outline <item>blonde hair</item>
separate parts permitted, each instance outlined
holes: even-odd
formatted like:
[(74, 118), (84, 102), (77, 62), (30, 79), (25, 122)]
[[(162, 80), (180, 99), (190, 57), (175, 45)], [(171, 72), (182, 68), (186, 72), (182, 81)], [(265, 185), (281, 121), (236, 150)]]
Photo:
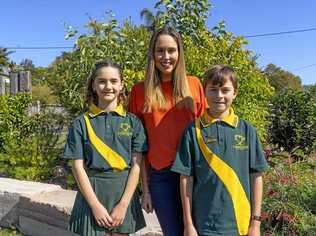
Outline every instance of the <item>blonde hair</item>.
[[(167, 109), (167, 102), (163, 94), (161, 87), (161, 80), (159, 76), (159, 72), (155, 65), (154, 55), (155, 51), (155, 47), (157, 40), (160, 35), (168, 35), (172, 37), (176, 42), (178, 46), (178, 52), (179, 58), (175, 69), (173, 73), (173, 95), (174, 103), (177, 104), (185, 98), (187, 97), (191, 97), (191, 93), (189, 87), (186, 74), (183, 45), (180, 34), (173, 28), (169, 26), (164, 26), (153, 34), (151, 38), (148, 53), (147, 66), (144, 85), (145, 87), (145, 97), (144, 112), (152, 112), (153, 107), (157, 107), (159, 109)], [(186, 103), (184, 100), (184, 107), (192, 109), (191, 105)]]

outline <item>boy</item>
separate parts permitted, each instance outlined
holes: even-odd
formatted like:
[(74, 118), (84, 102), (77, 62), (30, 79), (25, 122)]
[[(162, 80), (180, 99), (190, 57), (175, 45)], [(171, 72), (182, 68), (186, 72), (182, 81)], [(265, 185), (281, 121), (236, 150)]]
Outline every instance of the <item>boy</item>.
[(237, 80), (233, 70), (229, 66), (217, 65), (206, 72), (203, 85), (208, 105), (207, 109), (201, 117), (187, 127), (182, 138), (172, 170), (181, 174), (180, 185), (184, 216), (185, 235), (260, 235), (260, 231), (262, 187), (262, 179), (261, 172), (267, 169), (267, 163), (264, 157), (261, 145), (254, 127), (237, 116), (231, 106), (237, 94)]

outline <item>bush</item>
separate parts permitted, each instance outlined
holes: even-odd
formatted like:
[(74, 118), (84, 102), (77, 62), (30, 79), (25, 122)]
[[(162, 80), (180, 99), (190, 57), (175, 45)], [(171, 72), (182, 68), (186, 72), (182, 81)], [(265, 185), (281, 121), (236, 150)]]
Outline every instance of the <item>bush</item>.
[(279, 233), (282, 235), (316, 235), (311, 233), (316, 231), (316, 184), (314, 180), (314, 175), (313, 170), (316, 166), (315, 160), (309, 160), (294, 162), (290, 155), (287, 152), (282, 154), (275, 154), (269, 158), (270, 168), (264, 177), (264, 194), (262, 210), (262, 216), (264, 217), (263, 228), (265, 232), (274, 233)]
[(296, 152), (297, 154), (301, 153), (306, 155), (311, 153), (315, 149), (316, 131), (316, 104), (308, 92), (296, 91), (288, 89), (280, 93), (276, 94), (272, 101), (271, 108), (271, 113), (269, 117), (270, 123), (268, 130), (270, 142), (290, 153)]
[(48, 180), (52, 175), (52, 171), (58, 160), (60, 153), (58, 146), (59, 135), (62, 128), (63, 120), (59, 115), (45, 112), (31, 116), (28, 113), (28, 108), (31, 104), (31, 96), (27, 94), (19, 94), (15, 96), (8, 95), (0, 97), (0, 157), (0, 174), (10, 177), (29, 180)]

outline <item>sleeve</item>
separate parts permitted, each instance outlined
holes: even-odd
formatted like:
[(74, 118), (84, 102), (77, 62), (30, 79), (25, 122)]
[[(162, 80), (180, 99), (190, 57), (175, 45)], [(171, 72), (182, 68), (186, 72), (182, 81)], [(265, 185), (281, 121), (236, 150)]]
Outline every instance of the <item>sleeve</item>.
[(250, 142), (250, 173), (262, 172), (268, 169), (268, 165), (263, 151), (262, 145), (259, 139), (255, 128), (254, 127), (251, 131), (250, 140), (251, 144)]
[(194, 153), (193, 146), (193, 138), (191, 134), (191, 125), (189, 125), (184, 132), (177, 151), (175, 160), (171, 168), (172, 171), (188, 176), (193, 176), (194, 172), (193, 163), (193, 157)]
[(68, 132), (68, 134), (66, 142), (62, 156), (62, 158), (67, 159), (84, 159), (84, 153), (83, 149), (84, 145), (83, 137), (83, 133), (78, 119), (76, 119), (70, 126)]
[(139, 108), (140, 104), (137, 103), (139, 103), (137, 97), (136, 86), (135, 84), (132, 88), (132, 89), (129, 96), (128, 107), (128, 111), (134, 114), (140, 119), (142, 120), (142, 114)]
[(132, 152), (136, 152), (141, 153), (146, 152), (148, 148), (146, 134), (143, 126), (140, 120), (136, 117), (134, 117), (133, 122), (133, 128), (132, 143), (131, 148)]

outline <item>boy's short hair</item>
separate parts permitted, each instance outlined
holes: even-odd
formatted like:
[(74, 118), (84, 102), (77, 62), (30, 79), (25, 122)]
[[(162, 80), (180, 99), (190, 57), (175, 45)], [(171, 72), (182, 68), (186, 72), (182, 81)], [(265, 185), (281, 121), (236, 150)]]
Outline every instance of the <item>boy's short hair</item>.
[(205, 89), (208, 84), (210, 83), (213, 85), (218, 85), (221, 87), (227, 80), (228, 78), (232, 83), (233, 86), (236, 92), (238, 87), (237, 80), (237, 78), (234, 71), (230, 66), (224, 65), (219, 64), (212, 67), (208, 70), (205, 73), (203, 77), (203, 88)]

